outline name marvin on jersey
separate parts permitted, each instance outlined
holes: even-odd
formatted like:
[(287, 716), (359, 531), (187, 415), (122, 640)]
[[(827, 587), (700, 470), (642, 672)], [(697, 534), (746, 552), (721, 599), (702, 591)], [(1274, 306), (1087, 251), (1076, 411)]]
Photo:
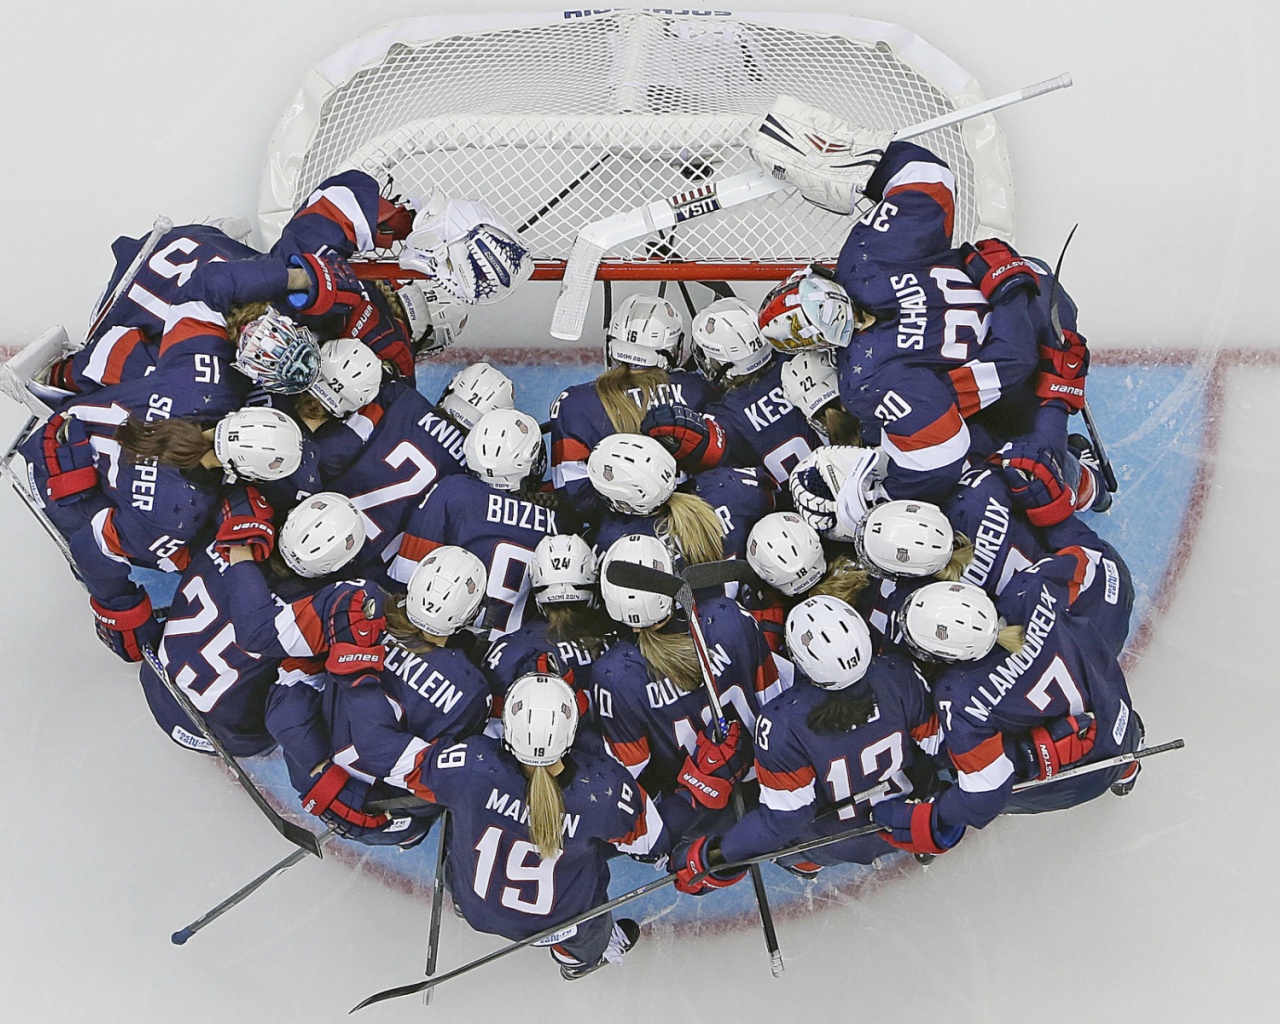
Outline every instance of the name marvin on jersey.
[[(1005, 694), (1013, 689), (1022, 673), (1027, 670), (1043, 648), (1045, 640), (1055, 623), (1057, 600), (1046, 587), (1042, 587), (1039, 601), (1026, 627), (1023, 647), (1019, 652), (1010, 655), (988, 675), (988, 680), (996, 692), (994, 697), (983, 684), (977, 687), (979, 693), (971, 695), (963, 710), (979, 721), (986, 722), (995, 706), (999, 703)], [(986, 701), (984, 705), (978, 694)]]

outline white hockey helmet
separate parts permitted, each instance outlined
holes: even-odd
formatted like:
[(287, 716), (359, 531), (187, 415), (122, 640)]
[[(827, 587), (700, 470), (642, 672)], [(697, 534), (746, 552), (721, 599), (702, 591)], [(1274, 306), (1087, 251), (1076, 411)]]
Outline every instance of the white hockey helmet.
[(532, 766), (550, 766), (559, 761), (572, 745), (579, 721), (579, 714), (576, 696), (571, 686), (563, 679), (554, 675), (536, 672), (527, 674), (515, 680), (506, 693), (502, 712), (503, 744), (521, 764)]
[(214, 453), (231, 478), (238, 477), (253, 480), (277, 480), (289, 476), (300, 466), (303, 445), (301, 429), (293, 419), (281, 411), (272, 408), (252, 407), (234, 411), (221, 419), (214, 428)]
[(904, 603), (899, 619), (906, 644), (913, 654), (925, 660), (944, 662), (963, 662), (980, 660), (990, 653), (996, 642), (1001, 627), (997, 611), (990, 597), (978, 587), (965, 583), (938, 582), (926, 585), (913, 592)]
[(319, 375), (321, 362), (319, 344), (310, 329), (294, 321), (270, 306), (267, 312), (244, 326), (237, 341), (237, 352), (233, 366), (269, 392), (285, 394), (299, 394), (313, 385)]
[(810, 267), (794, 273), (769, 292), (759, 310), (758, 323), (763, 336), (779, 351), (789, 352), (817, 347), (845, 348), (854, 334), (856, 319), (853, 304), (844, 288), (825, 274)]
[(470, 365), (457, 372), (443, 391), (437, 405), (466, 430), (472, 430), (483, 415), (497, 409), (514, 409), (514, 385), (510, 378), (487, 362), (482, 361)]
[(786, 595), (794, 596), (808, 590), (818, 582), (828, 567), (818, 532), (794, 512), (776, 512), (764, 516), (752, 528), (747, 540), (746, 557), (749, 565), (767, 583)]
[(677, 472), (675, 459), (660, 442), (642, 434), (611, 434), (602, 439), (591, 452), (587, 462), (588, 479), (594, 488), (614, 510), (625, 514), (652, 515), (669, 500), (675, 488)]
[(319, 376), (309, 391), (332, 416), (343, 418), (371, 402), (377, 395), (382, 383), (382, 362), (365, 343), (355, 338), (340, 338), (325, 342), (321, 347), (321, 367)]
[(538, 606), (567, 603), (586, 603), (590, 606), (597, 605), (598, 560), (591, 546), (578, 534), (546, 536), (536, 545), (530, 567), (530, 584)]
[(937, 505), (915, 500), (894, 500), (874, 507), (863, 516), (853, 531), (853, 543), (863, 566), (874, 576), (892, 579), (914, 578), (937, 575), (951, 561), (954, 545), (954, 531), (947, 517)]
[(495, 409), (484, 414), (467, 435), (464, 444), (467, 468), (479, 478), (500, 490), (517, 491), (529, 477), (539, 483), (546, 468), (546, 452), (539, 423), (529, 415), (516, 409)]
[(785, 629), (788, 650), (794, 663), (814, 684), (826, 689), (840, 690), (855, 684), (865, 676), (872, 656), (872, 645), (869, 629), (860, 615), (847, 603), (831, 596), (818, 596), (804, 599), (788, 613)]
[(470, 307), (441, 289), (432, 289), (417, 281), (409, 281), (395, 285), (395, 294), (407, 326), (413, 348), (417, 356), (430, 356), (452, 345), (465, 327), (470, 313)]
[(357, 555), (366, 539), (364, 517), (347, 496), (332, 492), (320, 492), (305, 499), (290, 512), (279, 534), (277, 548), (288, 567), (299, 576), (313, 578), (325, 576), (343, 567)]
[(417, 628), (434, 636), (447, 637), (470, 624), (476, 617), (486, 592), (487, 574), (481, 559), (467, 549), (454, 545), (444, 545), (434, 549), (417, 564), (408, 582), (405, 610), (410, 622)]
[(691, 355), (691, 344), (685, 331), (683, 317), (667, 299), (651, 294), (633, 293), (622, 300), (610, 321), (605, 340), (605, 356), (608, 367), (624, 364), (638, 368), (652, 367), (673, 370), (683, 366)]
[(695, 362), (703, 374), (714, 384), (753, 373), (767, 364), (773, 358), (773, 349), (760, 332), (755, 309), (738, 297), (718, 299), (700, 311), (694, 319), (692, 329)]
[(674, 599), (660, 594), (620, 586), (609, 581), (607, 569), (614, 562), (627, 562), (647, 566), (668, 573), (673, 572), (673, 561), (666, 547), (653, 536), (632, 534), (620, 538), (611, 545), (600, 562), (600, 588), (607, 612), (614, 620), (637, 629), (652, 626), (665, 621), (674, 612)]
[(827, 349), (809, 349), (797, 353), (782, 366), (780, 377), (784, 397), (793, 406), (800, 410), (811, 423), (820, 410), (840, 397), (834, 351)]

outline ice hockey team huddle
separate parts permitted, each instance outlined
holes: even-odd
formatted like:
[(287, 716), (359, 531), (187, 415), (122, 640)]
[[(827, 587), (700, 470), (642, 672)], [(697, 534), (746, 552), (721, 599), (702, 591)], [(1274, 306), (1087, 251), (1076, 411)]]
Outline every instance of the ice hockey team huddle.
[[(518, 940), (578, 916), (608, 899), (609, 859), (621, 853), (677, 873), (676, 888), (693, 896), (741, 881), (749, 863), (813, 840), (844, 837), (775, 861), (805, 879), (836, 863), (868, 864), (895, 849), (937, 857), (1001, 814), (1057, 810), (1135, 785), (1137, 761), (1083, 774), (1069, 770), (1140, 749), (1143, 733), (1117, 659), (1128, 635), (1134, 588), (1122, 556), (1080, 516), (1111, 504), (1095, 449), (1067, 423), (1083, 407), (1089, 355), (1072, 302), (1046, 267), (994, 239), (953, 247), (954, 175), (930, 150), (781, 99), (751, 139), (754, 158), (821, 206), (853, 216), (836, 266), (812, 265), (775, 286), (759, 309), (730, 296), (698, 310), (691, 321), (658, 294), (627, 295), (606, 328), (604, 372), (564, 391), (547, 410), (517, 410), (512, 379), (485, 361), (461, 369), (435, 401), (415, 389), (414, 366), (454, 342), (473, 302), (497, 300), (529, 274), (519, 236), (477, 200), (389, 201), (363, 171), (346, 171), (321, 183), (265, 254), (209, 225), (174, 226), (138, 261), (143, 239), (120, 238), (106, 316), (79, 350), (58, 352), (26, 386), (55, 412), (22, 440), (13, 467), (87, 590), (98, 636), (119, 658), (137, 663), (149, 710), (172, 741), (208, 756), (213, 748), (173, 694), (183, 693), (234, 758), (281, 750), (302, 810), (351, 842), (414, 847), (448, 809), (447, 882), (456, 909), (474, 928)], [(635, 921), (606, 914), (565, 929), (548, 946), (566, 980), (619, 961), (641, 934)], [(362, 281), (347, 259), (394, 244), (413, 281)], [(168, 609), (152, 607), (157, 585), (161, 572), (178, 579)]]

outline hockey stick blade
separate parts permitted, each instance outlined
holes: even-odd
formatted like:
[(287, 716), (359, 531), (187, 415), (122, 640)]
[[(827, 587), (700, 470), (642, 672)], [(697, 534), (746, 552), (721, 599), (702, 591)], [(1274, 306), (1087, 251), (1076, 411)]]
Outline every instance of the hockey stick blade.
[[(553, 314), (550, 333), (560, 340), (576, 340), (581, 337), (595, 277), (605, 253), (627, 242), (778, 192), (794, 188), (791, 184), (770, 177), (758, 169), (717, 181), (705, 182), (688, 191), (624, 211), (584, 226), (574, 241)], [(893, 136), (904, 141), (1072, 85), (1071, 75), (1064, 74), (900, 130)]]
[(734, 582), (759, 584), (759, 577), (743, 559), (725, 559), (688, 566), (682, 575), (669, 574), (653, 568), (634, 563), (614, 562), (606, 569), (609, 581), (620, 586), (657, 593), (676, 599), (682, 587), (686, 585), (692, 590), (711, 588)]
[(647, 566), (634, 563), (616, 561), (610, 563), (605, 571), (608, 581), (618, 586), (660, 594), (674, 599), (685, 585), (685, 581), (681, 577)]

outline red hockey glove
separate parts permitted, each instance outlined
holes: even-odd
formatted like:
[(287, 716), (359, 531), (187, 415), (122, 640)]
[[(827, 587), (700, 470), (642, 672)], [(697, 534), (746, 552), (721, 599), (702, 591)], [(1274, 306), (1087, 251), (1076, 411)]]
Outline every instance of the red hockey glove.
[(788, 609), (780, 596), (770, 589), (747, 587), (743, 587), (739, 594), (739, 602), (755, 620), (772, 654), (785, 653), (785, 622)]
[(1070, 411), (1081, 411), (1085, 400), (1084, 384), (1089, 364), (1089, 353), (1084, 341), (1074, 331), (1064, 331), (1065, 348), (1057, 348), (1040, 345), (1041, 367), (1036, 379), (1036, 394), (1045, 402), (1056, 400), (1063, 402)]
[(385, 648), (380, 642), (386, 627), (386, 619), (382, 612), (380, 593), (353, 582), (333, 584), (320, 603), (325, 641), (329, 649), (325, 665), (328, 671), (337, 675), (348, 675), (382, 670)]
[(694, 877), (709, 870), (713, 853), (718, 855), (719, 837), (711, 836), (702, 836), (693, 840), (681, 854), (677, 853), (672, 862), (677, 866), (675, 887), (683, 893), (699, 896), (713, 889), (726, 888), (740, 881), (747, 873), (747, 869), (735, 869), (726, 875), (718, 871), (708, 873), (704, 878), (694, 881)]
[(393, 200), (379, 197), (378, 221), (374, 236), (374, 245), (378, 248), (387, 248), (395, 242), (404, 240), (412, 230), (415, 212), (410, 205), (397, 203)]
[(1009, 245), (997, 239), (983, 239), (972, 245), (965, 244), (960, 247), (966, 273), (979, 288), (990, 304), (995, 305), (1022, 291), (1035, 295), (1039, 294), (1038, 278), (1034, 268)]
[(379, 306), (363, 299), (353, 306), (343, 327), (343, 336), (359, 339), (385, 363), (390, 363), (400, 375), (412, 378), (414, 374), (414, 356), (408, 341), (407, 331), (398, 319), (383, 312)]
[(311, 284), (306, 292), (294, 292), (289, 294), (288, 301), (298, 312), (314, 316), (322, 316), (333, 311), (335, 306), (348, 309), (367, 299), (363, 286), (346, 260), (336, 256), (318, 256), (309, 253), (290, 257), (290, 265), (305, 269)]
[(254, 562), (267, 561), (274, 548), (276, 531), (272, 521), (275, 510), (256, 487), (247, 486), (231, 492), (223, 498), (218, 513), (218, 525), (214, 545), (219, 556), (229, 561), (231, 548), (235, 546), (249, 546)]
[(1083, 713), (1077, 716), (1066, 716), (1033, 728), (1029, 732), (1031, 750), (1029, 764), (1035, 766), (1038, 780), (1052, 779), (1062, 769), (1081, 760), (1090, 753), (1096, 740), (1097, 723), (1091, 714)]
[(328, 824), (336, 826), (337, 834), (345, 836), (358, 835), (361, 830), (382, 828), (391, 821), (391, 815), (387, 813), (372, 815), (364, 813), (361, 809), (368, 790), (368, 783), (358, 779), (351, 779), (347, 771), (336, 765), (330, 765), (302, 798), (302, 810), (320, 817)]
[(648, 410), (641, 424), (641, 432), (657, 440), (672, 454), (680, 468), (686, 472), (699, 472), (713, 468), (719, 464), (725, 453), (726, 439), (723, 429), (715, 420), (697, 413), (685, 406), (677, 404), (654, 405)]
[(99, 479), (87, 429), (79, 419), (58, 414), (50, 418), (43, 429), (42, 446), (47, 474), (46, 492), (49, 498), (59, 504), (73, 504), (98, 487)]
[(935, 805), (931, 802), (909, 802), (904, 799), (880, 801), (871, 807), (871, 818), (878, 824), (885, 826), (889, 831), (883, 838), (891, 845), (912, 853), (938, 855), (953, 847), (964, 835), (964, 827), (948, 828), (943, 835), (937, 831), (934, 822)]
[(1008, 444), (1002, 451), (991, 457), (991, 461), (998, 463), (1013, 500), (1033, 525), (1040, 527), (1052, 526), (1065, 521), (1075, 509), (1076, 493), (1067, 482), (1059, 456), (1053, 449), (1031, 442)]
[(718, 810), (727, 806), (732, 787), (745, 773), (750, 761), (739, 748), (742, 730), (739, 721), (730, 722), (725, 738), (718, 743), (707, 735), (711, 727), (698, 735), (695, 754), (686, 758), (677, 781), (691, 796), (694, 805)]
[(150, 598), (144, 593), (135, 605), (119, 610), (108, 608), (96, 599), (90, 598), (91, 608), (95, 617), (95, 627), (98, 638), (119, 657), (126, 662), (135, 663), (143, 660), (142, 646), (150, 646), (154, 649), (163, 635), (163, 626), (153, 617)]

